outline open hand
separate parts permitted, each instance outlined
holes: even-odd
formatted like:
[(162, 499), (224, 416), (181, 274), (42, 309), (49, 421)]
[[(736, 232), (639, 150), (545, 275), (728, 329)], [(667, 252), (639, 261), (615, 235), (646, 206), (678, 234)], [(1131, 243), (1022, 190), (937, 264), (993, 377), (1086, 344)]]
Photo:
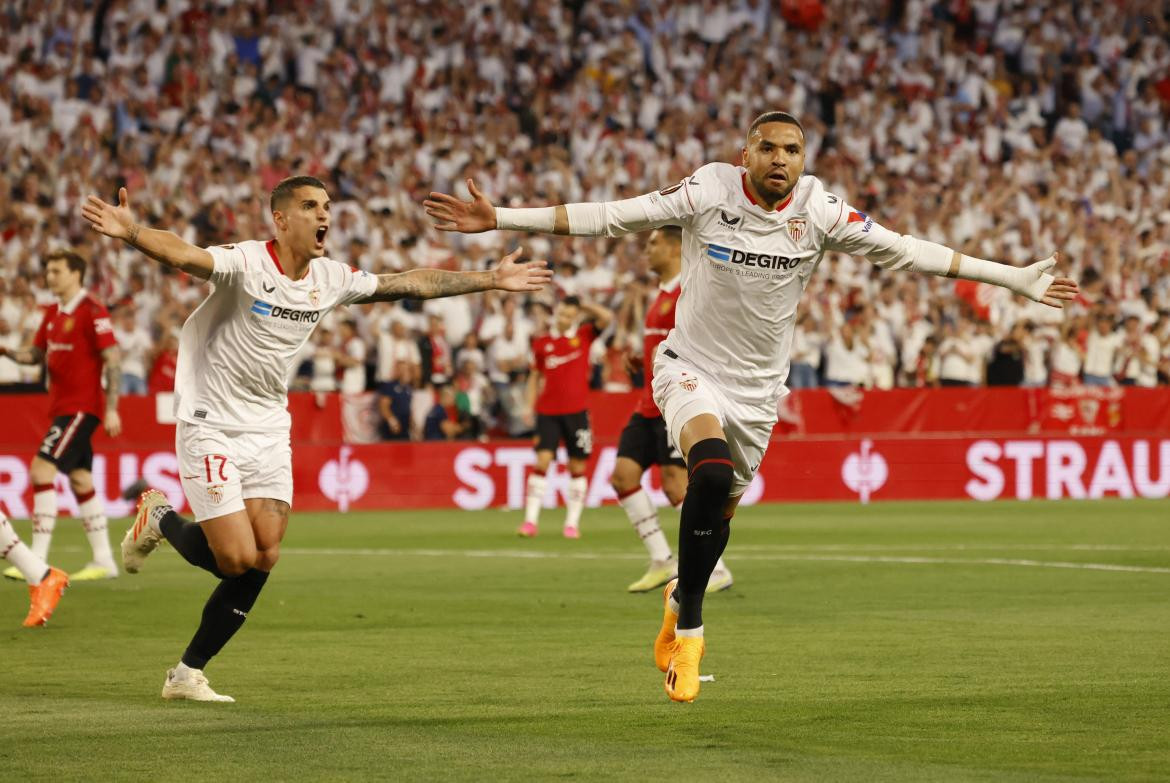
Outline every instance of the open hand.
[(129, 239), (135, 224), (128, 202), (128, 193), (126, 187), (120, 187), (118, 193), (119, 204), (115, 206), (105, 202), (101, 199), (94, 195), (87, 196), (81, 208), (82, 215), (90, 224), (91, 228), (107, 236), (117, 239)]
[(1029, 298), (1055, 308), (1063, 308), (1063, 302), (1075, 300), (1079, 293), (1079, 287), (1075, 280), (1065, 277), (1055, 277), (1051, 272), (1059, 259), (1059, 254), (1055, 253), (1048, 258), (1024, 268), (1025, 282), (1021, 293)]
[(551, 281), (553, 273), (548, 269), (546, 260), (536, 260), (524, 263), (519, 263), (515, 260), (521, 255), (523, 248), (519, 247), (503, 258), (493, 271), (495, 275), (495, 288), (515, 292), (527, 292), (538, 291)]
[(423, 204), (426, 212), (434, 221), (434, 227), (442, 231), (455, 231), (463, 233), (477, 233), (497, 228), (494, 207), (491, 202), (476, 186), (473, 180), (469, 178), (465, 181), (472, 197), (472, 201), (465, 201), (447, 194), (431, 192)]

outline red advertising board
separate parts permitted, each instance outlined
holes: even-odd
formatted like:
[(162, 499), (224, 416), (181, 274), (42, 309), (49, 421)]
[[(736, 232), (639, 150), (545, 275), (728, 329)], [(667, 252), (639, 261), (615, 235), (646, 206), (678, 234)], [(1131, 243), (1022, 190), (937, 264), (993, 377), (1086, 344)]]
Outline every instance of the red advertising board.
[[(1038, 390), (898, 391), (841, 400), (821, 390), (793, 396), (799, 417), (788, 413), (744, 502), (842, 500), (1148, 497), (1170, 496), (1170, 427), (1162, 422), (1170, 408), (1167, 393), (1133, 394), (1131, 390), (1107, 390), (1071, 397)], [(312, 396), (293, 397), (295, 506), (298, 510), (521, 507), (533, 449), (527, 441), (395, 443), (350, 446), (341, 443), (340, 413), (335, 398), (319, 407)], [(142, 477), (165, 492), (176, 506), (185, 507), (173, 452), (174, 426), (157, 422), (153, 402), (144, 398), (127, 404), (143, 406), (134, 414), (123, 410), (127, 433), (120, 439), (96, 438), (95, 483), (111, 515), (127, 514), (130, 504), (117, 498), (121, 488)], [(43, 396), (4, 398), (23, 414), (0, 432), (0, 507), (15, 518), (27, 517), (32, 505), (27, 462), (41, 435)], [(614, 499), (607, 481), (616, 455), (616, 434), (631, 407), (625, 397), (595, 407), (596, 447), (589, 464), (587, 505), (596, 506)], [(556, 467), (549, 473), (547, 504), (563, 503), (569, 476)], [(59, 479), (61, 511), (75, 512), (75, 501)], [(901, 430), (872, 431), (870, 421), (896, 421)], [(662, 502), (654, 474), (647, 476), (652, 495)], [(851, 419), (839, 409), (855, 410)]]

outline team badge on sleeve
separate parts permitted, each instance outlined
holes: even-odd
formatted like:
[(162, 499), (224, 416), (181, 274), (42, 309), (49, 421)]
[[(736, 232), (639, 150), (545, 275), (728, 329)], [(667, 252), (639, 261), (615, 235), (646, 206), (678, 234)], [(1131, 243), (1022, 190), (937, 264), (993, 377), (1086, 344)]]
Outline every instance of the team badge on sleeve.
[(792, 218), (787, 221), (786, 226), (786, 230), (792, 241), (797, 242), (801, 240), (805, 235), (807, 230), (807, 221), (802, 218)]

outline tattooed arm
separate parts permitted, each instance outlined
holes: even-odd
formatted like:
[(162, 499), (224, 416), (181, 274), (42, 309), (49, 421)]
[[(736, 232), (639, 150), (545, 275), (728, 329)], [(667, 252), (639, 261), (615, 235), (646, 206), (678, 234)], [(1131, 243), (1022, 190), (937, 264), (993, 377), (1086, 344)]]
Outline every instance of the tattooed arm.
[(378, 275), (376, 291), (370, 296), (358, 302), (363, 303), (404, 299), (427, 299), (445, 297), (495, 289), (516, 292), (538, 291), (551, 280), (552, 272), (546, 268), (546, 261), (537, 261), (522, 263), (515, 262), (523, 249), (519, 248), (507, 256), (493, 269), (480, 272), (459, 272), (430, 269), (417, 269), (402, 273)]
[(119, 189), (119, 202), (117, 206), (106, 203), (96, 196), (88, 196), (81, 210), (83, 216), (95, 231), (123, 241), (156, 261), (202, 279), (208, 279), (214, 269), (214, 260), (210, 253), (185, 241), (173, 232), (148, 228), (136, 223), (130, 210), (127, 191), (124, 187)]
[(122, 380), (121, 375), (121, 361), (120, 352), (117, 346), (112, 346), (105, 349), (101, 352), (103, 362), (103, 373), (106, 383), (106, 413), (104, 419), (104, 428), (111, 437), (117, 437), (121, 431), (121, 423), (118, 411), (118, 403), (120, 396)]
[(29, 365), (41, 363), (44, 357), (43, 351), (39, 348), (35, 346), (17, 349), (8, 349), (0, 346), (0, 357), (6, 356), (16, 363)]

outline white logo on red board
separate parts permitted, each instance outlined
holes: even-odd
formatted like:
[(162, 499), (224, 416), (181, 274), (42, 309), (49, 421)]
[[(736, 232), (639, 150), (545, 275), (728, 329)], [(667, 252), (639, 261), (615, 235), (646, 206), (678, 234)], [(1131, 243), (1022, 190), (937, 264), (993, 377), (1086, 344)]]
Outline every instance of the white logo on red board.
[(843, 462), (841, 472), (842, 480), (849, 489), (859, 494), (862, 503), (868, 503), (870, 496), (877, 491), (885, 484), (889, 474), (887, 462), (881, 454), (872, 450), (872, 440), (864, 439), (861, 443), (860, 452), (851, 453)]
[(322, 468), (319, 474), (319, 488), (325, 497), (338, 504), (338, 511), (346, 512), (350, 504), (363, 496), (369, 488), (369, 472), (359, 459), (351, 459), (352, 449), (349, 445), (340, 448), (339, 459), (328, 461)]

